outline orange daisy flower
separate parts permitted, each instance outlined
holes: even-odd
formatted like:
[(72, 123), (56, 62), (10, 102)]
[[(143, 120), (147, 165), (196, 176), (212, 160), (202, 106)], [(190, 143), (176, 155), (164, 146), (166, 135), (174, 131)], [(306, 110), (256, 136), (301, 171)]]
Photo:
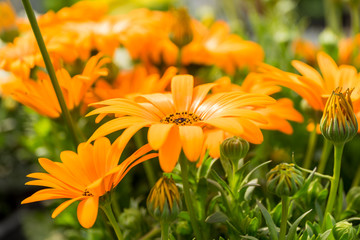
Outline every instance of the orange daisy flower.
[(52, 218), (54, 218), (70, 205), (76, 201), (80, 201), (77, 210), (77, 216), (80, 223), (84, 228), (88, 228), (92, 227), (96, 220), (99, 206), (99, 198), (116, 187), (129, 171), (133, 167), (140, 163), (157, 156), (156, 152), (148, 154), (151, 149), (149, 145), (145, 145), (120, 164), (118, 165), (119, 158), (126, 144), (122, 144), (114, 143), (113, 146), (107, 138), (99, 138), (92, 144), (82, 143), (78, 146), (77, 153), (70, 151), (63, 151), (60, 156), (61, 162), (54, 162), (46, 158), (39, 158), (40, 165), (44, 168), (47, 173), (32, 173), (27, 176), (36, 179), (26, 183), (26, 185), (32, 185), (49, 187), (38, 191), (31, 196), (22, 201), (22, 204), (54, 199), (68, 198), (69, 199), (58, 206), (52, 214)]
[[(38, 80), (28, 79), (30, 78), (22, 79), (16, 78), (12, 81), (1, 85), (4, 95), (10, 95), (19, 102), (35, 110), (40, 114), (53, 118), (59, 117), (61, 113), (61, 109), (50, 79), (48, 75), (42, 72), (39, 72)], [(98, 77), (107, 75), (107, 69), (103, 68), (103, 65), (110, 61), (108, 58), (99, 59), (103, 56), (99, 54), (99, 55), (92, 57), (87, 63), (82, 73), (73, 77), (64, 69), (59, 69), (56, 73), (60, 86), (63, 92), (66, 104), (69, 110), (71, 110), (80, 105), (85, 96), (86, 93), (90, 87)]]
[(266, 81), (271, 81), (275, 83), (292, 89), (305, 99), (313, 109), (323, 111), (327, 100), (331, 94), (333, 90), (339, 87), (343, 89), (354, 89), (351, 97), (354, 107), (355, 113), (358, 117), (359, 122), (360, 110), (360, 76), (355, 67), (348, 65), (337, 66), (334, 60), (324, 52), (319, 52), (317, 56), (318, 64), (322, 75), (312, 67), (302, 62), (294, 60), (292, 64), (302, 75), (285, 72), (266, 64), (262, 64), (258, 71), (263, 73), (263, 79)]
[(97, 81), (94, 89), (88, 94), (87, 99), (87, 103), (92, 103), (108, 99), (115, 98), (123, 97), (132, 99), (139, 94), (148, 94), (160, 92), (164, 92), (166, 88), (170, 83), (172, 77), (176, 75), (177, 69), (174, 67), (169, 67), (165, 72), (161, 78), (159, 74), (155, 73), (152, 74), (148, 72), (144, 66), (138, 64), (133, 70), (120, 72), (114, 82), (110, 84), (106, 80), (102, 79)]
[[(99, 127), (90, 138), (89, 142), (111, 133), (122, 129), (126, 129), (121, 136), (132, 136), (140, 129), (144, 127), (149, 127), (148, 136), (148, 141), (151, 147), (155, 150), (159, 150), (159, 157), (160, 165), (165, 172), (171, 172), (177, 162), (179, 156), (182, 148), (187, 158), (191, 161), (197, 161), (201, 154), (204, 138), (203, 130), (206, 128), (216, 128), (221, 129), (234, 135), (241, 136), (246, 139), (251, 139), (252, 129), (247, 129), (251, 127), (261, 132), (252, 121), (263, 122), (267, 122), (262, 115), (253, 111), (252, 108), (263, 107), (275, 103), (275, 100), (265, 95), (236, 92), (214, 94), (207, 97), (207, 94), (215, 84), (204, 84), (193, 88), (194, 81), (192, 76), (188, 75), (180, 75), (173, 78), (171, 84), (171, 94), (157, 94), (141, 95), (134, 101), (127, 99), (111, 99), (97, 103), (105, 106), (92, 111), (88, 115), (103, 114), (117, 114), (118, 118), (113, 119)], [(256, 141), (261, 141), (262, 135), (260, 135)]]

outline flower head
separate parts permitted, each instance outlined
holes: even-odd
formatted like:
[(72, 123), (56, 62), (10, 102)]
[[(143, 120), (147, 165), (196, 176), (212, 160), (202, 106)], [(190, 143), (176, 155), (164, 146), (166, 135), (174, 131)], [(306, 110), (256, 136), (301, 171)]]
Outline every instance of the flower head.
[(168, 173), (173, 170), (182, 149), (189, 161), (197, 161), (203, 149), (204, 133), (204, 129), (220, 129), (250, 141), (262, 142), (262, 133), (253, 122), (264, 122), (266, 121), (262, 115), (251, 110), (257, 107), (266, 106), (275, 102), (273, 98), (260, 94), (248, 94), (239, 92), (221, 93), (206, 96), (210, 90), (216, 84), (204, 84), (193, 88), (194, 81), (192, 76), (188, 75), (181, 75), (173, 77), (171, 84), (171, 94), (155, 94), (141, 95), (134, 101), (120, 98), (107, 100), (97, 103), (104, 106), (93, 111), (88, 115), (101, 114), (116, 114), (117, 118), (110, 121), (104, 124), (95, 131), (88, 141), (92, 141), (100, 137), (122, 129), (126, 129), (122, 134), (130, 137), (143, 127), (149, 127), (148, 136), (148, 141), (151, 147), (155, 150), (159, 150), (159, 159), (162, 169)]
[(98, 211), (99, 202), (99, 198), (117, 186), (131, 168), (144, 161), (157, 156), (155, 153), (146, 154), (152, 149), (147, 145), (144, 146), (128, 158), (118, 165), (119, 158), (125, 145), (118, 143), (111, 145), (107, 138), (100, 138), (93, 144), (82, 143), (78, 146), (77, 153), (70, 151), (63, 151), (60, 156), (61, 162), (54, 162), (45, 158), (40, 158), (39, 162), (43, 168), (48, 172), (46, 173), (32, 173), (27, 176), (36, 179), (26, 183), (26, 185), (32, 185), (48, 187), (38, 191), (31, 196), (22, 201), (22, 204), (53, 199), (67, 198), (70, 199), (57, 206), (52, 215), (53, 219), (73, 202), (80, 201), (77, 211), (78, 220), (83, 227), (88, 228), (92, 227), (96, 220)]
[(320, 124), (320, 129), (324, 137), (335, 144), (345, 143), (351, 140), (356, 134), (358, 130), (358, 123), (355, 115), (353, 109), (352, 102), (350, 97), (353, 90), (346, 89), (345, 93), (341, 93), (341, 88), (336, 88), (333, 92), (326, 104)]
[(165, 221), (171, 221), (175, 219), (178, 215), (181, 209), (181, 203), (180, 194), (176, 185), (173, 179), (165, 176), (158, 180), (154, 186), (151, 190), (147, 199), (147, 207), (150, 213), (157, 219)]
[(172, 11), (173, 20), (170, 32), (170, 40), (179, 48), (181, 48), (188, 44), (192, 41), (193, 37), (193, 32), (191, 23), (191, 19), (186, 9), (184, 8), (180, 8)]
[(272, 169), (270, 171), (266, 176), (267, 180), (267, 186), (270, 192), (272, 192), (279, 196), (291, 196), (295, 194), (303, 185), (304, 181), (302, 174), (299, 170), (295, 168), (294, 164), (283, 163), (278, 165)]

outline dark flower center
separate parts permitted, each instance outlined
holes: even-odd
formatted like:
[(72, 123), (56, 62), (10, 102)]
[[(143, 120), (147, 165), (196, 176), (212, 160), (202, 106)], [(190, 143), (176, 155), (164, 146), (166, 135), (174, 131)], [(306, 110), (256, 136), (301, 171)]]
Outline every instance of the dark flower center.
[(160, 120), (161, 123), (174, 123), (177, 125), (183, 126), (186, 125), (191, 125), (195, 122), (201, 121), (201, 118), (196, 115), (192, 113), (189, 113), (185, 111), (186, 112), (177, 112), (173, 114), (171, 114)]

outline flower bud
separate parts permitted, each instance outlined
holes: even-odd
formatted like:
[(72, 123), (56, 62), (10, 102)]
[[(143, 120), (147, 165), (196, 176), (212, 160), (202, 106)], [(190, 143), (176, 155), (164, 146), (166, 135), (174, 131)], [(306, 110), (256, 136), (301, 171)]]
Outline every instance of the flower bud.
[(330, 141), (335, 144), (343, 144), (351, 140), (357, 133), (358, 129), (358, 125), (356, 117), (353, 110), (352, 102), (350, 97), (353, 90), (346, 89), (345, 93), (341, 93), (341, 88), (336, 88), (335, 90), (327, 101), (320, 124), (320, 129), (324, 137)]
[(333, 235), (336, 240), (353, 240), (357, 239), (356, 236), (356, 230), (352, 225), (352, 224), (346, 221), (341, 221), (337, 223), (336, 223), (332, 230)]
[(273, 168), (266, 176), (267, 178), (267, 186), (269, 191), (274, 193), (280, 197), (285, 196), (291, 196), (295, 194), (303, 185), (304, 181), (302, 174), (299, 170), (295, 168), (294, 164), (282, 163)]
[(181, 207), (181, 201), (179, 192), (177, 187), (173, 179), (164, 176), (159, 179), (151, 190), (149, 195), (147, 199), (147, 207), (149, 211), (153, 216), (155, 218), (162, 221), (166, 221), (170, 222), (174, 220), (178, 215), (180, 211)]
[(180, 8), (175, 10), (171, 11), (173, 19), (173, 21), (171, 27), (170, 40), (179, 48), (181, 48), (188, 44), (192, 41), (193, 37), (193, 32), (191, 24), (191, 18), (185, 8)]
[(221, 156), (226, 158), (235, 163), (236, 163), (242, 158), (244, 158), (249, 150), (249, 143), (245, 140), (239, 137), (234, 137), (228, 138), (224, 140), (220, 146), (220, 148)]

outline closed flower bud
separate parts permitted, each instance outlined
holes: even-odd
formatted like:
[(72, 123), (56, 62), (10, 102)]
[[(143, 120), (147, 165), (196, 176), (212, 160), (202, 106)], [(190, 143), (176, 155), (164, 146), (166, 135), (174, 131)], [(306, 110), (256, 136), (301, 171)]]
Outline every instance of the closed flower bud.
[(336, 240), (353, 240), (357, 239), (356, 236), (356, 230), (352, 225), (352, 224), (346, 221), (341, 221), (337, 223), (336, 223), (332, 230), (333, 235)]
[(358, 127), (358, 123), (355, 115), (353, 109), (352, 102), (350, 97), (352, 92), (352, 90), (347, 89), (344, 94), (341, 92), (341, 88), (337, 88), (332, 93), (326, 104), (320, 124), (320, 129), (324, 137), (330, 141), (335, 144), (343, 144), (351, 140), (357, 133)]
[(226, 158), (235, 163), (239, 161), (240, 159), (245, 157), (249, 150), (249, 143), (245, 140), (239, 137), (231, 137), (233, 138), (228, 138), (224, 140), (220, 146), (220, 148), (221, 156)]
[(267, 186), (269, 191), (274, 193), (280, 197), (285, 196), (291, 196), (295, 194), (303, 185), (304, 181), (302, 174), (299, 170), (295, 168), (294, 164), (282, 163), (273, 168), (266, 176), (267, 178)]
[(193, 37), (193, 32), (191, 24), (191, 18), (185, 8), (181, 8), (171, 11), (173, 20), (171, 27), (170, 40), (179, 48), (181, 48), (188, 44), (192, 41)]
[(149, 195), (147, 199), (147, 207), (149, 211), (153, 216), (155, 218), (159, 220), (169, 222), (174, 220), (178, 215), (181, 209), (181, 201), (179, 192), (177, 187), (173, 179), (164, 176), (158, 180), (154, 186), (151, 190)]

